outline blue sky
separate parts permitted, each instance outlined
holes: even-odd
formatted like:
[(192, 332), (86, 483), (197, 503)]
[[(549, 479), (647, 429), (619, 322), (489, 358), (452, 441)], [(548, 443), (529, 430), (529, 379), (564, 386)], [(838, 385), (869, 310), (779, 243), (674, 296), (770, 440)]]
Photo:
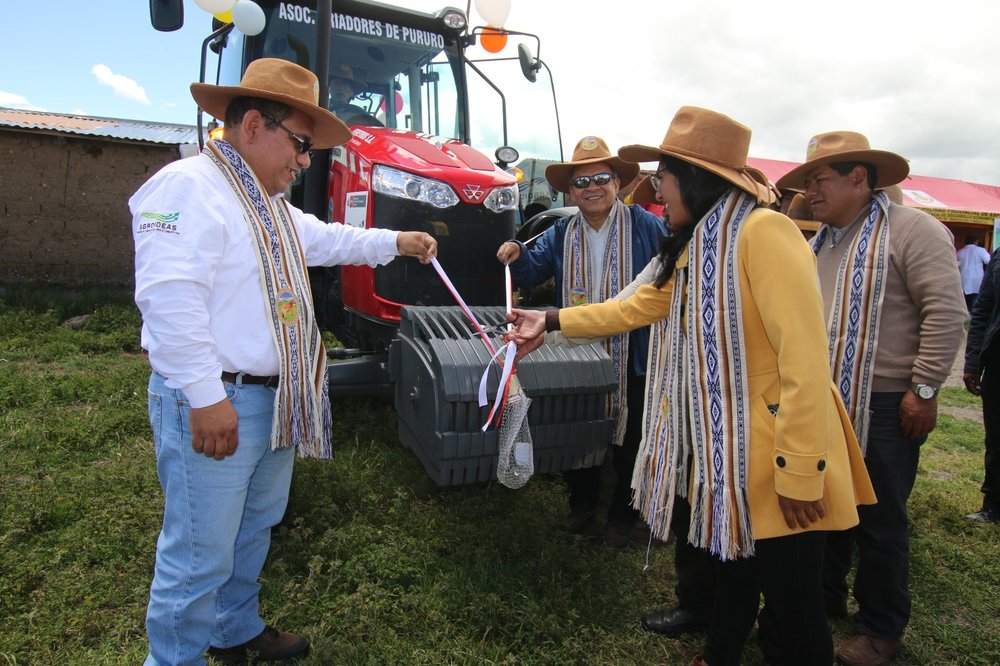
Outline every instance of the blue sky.
[[(1000, 42), (995, 33), (1000, 21), (1000, 2), (990, 0), (841, 0), (820, 4), (789, 0), (737, 3), (730, 0), (614, 0), (512, 0), (507, 27), (541, 36), (541, 55), (554, 73), (567, 154), (580, 137), (596, 133), (614, 147), (632, 143), (658, 144), (678, 106), (692, 104), (721, 111), (752, 128), (751, 154), (757, 157), (801, 161), (810, 136), (832, 130), (855, 130), (868, 136), (874, 148), (892, 150), (910, 159), (913, 173), (1000, 185), (1000, 133), (996, 109), (1000, 108)], [(194, 124), (196, 111), (187, 86), (198, 77), (200, 44), (210, 31), (211, 17), (189, 0), (185, 0), (185, 28), (175, 33), (157, 33), (149, 25), (148, 0), (53, 0), (43, 3), (3, 0), (0, 11), (0, 106), (99, 116)], [(380, 0), (431, 12), (447, 4), (465, 9), (467, 0)], [(472, 24), (483, 24), (473, 8)]]
[(99, 116), (194, 124), (195, 107), (186, 86), (198, 78), (200, 45), (211, 29), (211, 17), (188, 0), (185, 7), (185, 26), (179, 32), (159, 33), (150, 26), (148, 2), (143, 0), (56, 0), (44, 4), (14, 0), (3, 3), (0, 57), (0, 106)]

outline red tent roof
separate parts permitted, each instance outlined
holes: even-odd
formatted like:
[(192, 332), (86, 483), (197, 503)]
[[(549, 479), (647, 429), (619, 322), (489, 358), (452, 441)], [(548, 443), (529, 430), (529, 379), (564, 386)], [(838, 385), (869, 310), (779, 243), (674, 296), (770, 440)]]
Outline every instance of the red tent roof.
[[(911, 175), (899, 185), (904, 193), (904, 204), (924, 210), (945, 222), (969, 222), (993, 225), (993, 219), (1000, 216), (1000, 187), (950, 179)], [(795, 162), (757, 158), (750, 157), (747, 164), (762, 170), (773, 183), (799, 164)]]

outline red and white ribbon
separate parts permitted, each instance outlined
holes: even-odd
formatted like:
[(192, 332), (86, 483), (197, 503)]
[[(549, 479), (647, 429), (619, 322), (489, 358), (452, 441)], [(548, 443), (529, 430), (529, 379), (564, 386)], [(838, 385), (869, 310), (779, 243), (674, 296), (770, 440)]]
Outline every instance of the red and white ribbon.
[[(495, 348), (482, 326), (455, 287), (435, 256), (431, 264), (493, 356), (486, 366), (480, 380), (478, 397), (481, 408), (488, 403), (487, 390), (487, 383), (490, 366), (494, 361), (499, 361), (500, 355), (505, 354), (501, 375), (496, 395), (488, 417), (481, 430), (486, 431), (496, 414), (496, 423), (499, 424), (510, 383), (510, 378), (514, 371), (514, 359), (516, 355), (516, 345), (512, 340), (499, 349)], [(505, 266), (506, 300), (506, 311), (510, 314), (512, 305), (512, 287), (509, 266)]]

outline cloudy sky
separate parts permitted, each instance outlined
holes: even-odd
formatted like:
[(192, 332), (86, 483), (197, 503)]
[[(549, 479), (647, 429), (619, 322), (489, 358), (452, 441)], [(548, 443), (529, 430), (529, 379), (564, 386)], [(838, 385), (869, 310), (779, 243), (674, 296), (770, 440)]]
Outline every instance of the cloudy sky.
[[(659, 143), (676, 108), (689, 103), (723, 112), (753, 128), (752, 156), (800, 162), (810, 135), (844, 128), (867, 134), (874, 147), (895, 151), (910, 159), (913, 173), (1000, 185), (1000, 38), (1000, 3), (995, 0), (849, 0), (823, 2), (702, 0), (512, 0), (507, 27), (541, 36), (541, 56), (554, 73), (567, 155), (581, 135), (599, 133), (614, 147), (629, 143)], [(187, 23), (179, 33), (157, 33), (150, 28), (145, 0), (51, 0), (42, 13), (34, 3), (3, 3), (0, 54), (0, 106), (192, 124), (195, 110), (186, 88), (198, 75), (200, 43), (208, 32), (207, 14), (185, 0)], [(396, 4), (428, 11), (450, 3), (465, 9), (464, 0), (396, 0)]]

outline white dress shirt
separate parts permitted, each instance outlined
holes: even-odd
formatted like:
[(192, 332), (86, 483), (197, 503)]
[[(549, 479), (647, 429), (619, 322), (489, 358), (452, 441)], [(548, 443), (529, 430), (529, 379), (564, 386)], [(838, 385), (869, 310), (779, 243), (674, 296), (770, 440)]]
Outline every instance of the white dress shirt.
[(589, 248), (590, 258), (590, 273), (595, 284), (599, 284), (604, 278), (607, 267), (604, 266), (604, 259), (611, 228), (611, 218), (614, 208), (599, 228), (595, 229), (583, 218), (582, 223)]
[[(209, 158), (200, 155), (168, 164), (140, 188), (129, 201), (133, 219), (136, 271), (135, 299), (143, 318), (141, 345), (148, 353), (152, 369), (167, 378), (166, 386), (182, 390), (193, 408), (211, 405), (225, 398), (225, 390), (220, 378), (223, 371), (269, 376), (279, 374), (279, 358), (260, 281), (257, 250), (235, 196)], [(289, 205), (292, 218), (308, 265), (367, 264), (373, 266), (387, 263), (397, 255), (396, 231), (356, 228), (342, 224), (328, 224)]]

